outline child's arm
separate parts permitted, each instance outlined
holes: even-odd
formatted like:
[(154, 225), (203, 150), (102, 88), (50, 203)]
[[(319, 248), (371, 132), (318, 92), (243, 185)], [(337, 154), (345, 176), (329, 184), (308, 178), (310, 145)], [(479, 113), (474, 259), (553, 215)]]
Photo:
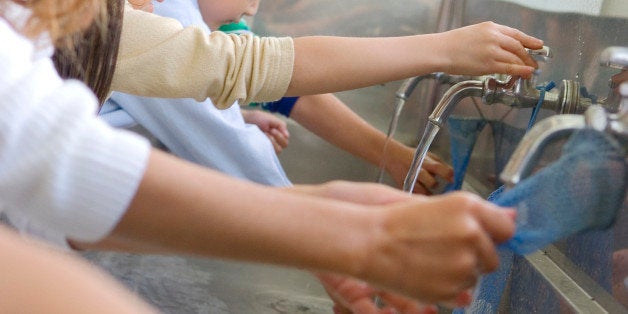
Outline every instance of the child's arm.
[(529, 76), (536, 64), (528, 55), (524, 48), (541, 48), (542, 42), (511, 28), (493, 23), (483, 23), (443, 33), (401, 37), (379, 38), (305, 37), (293, 40), (289, 38), (261, 38), (250, 35), (227, 35), (217, 31), (207, 37), (202, 30), (191, 27), (184, 29), (177, 21), (128, 8), (125, 13), (118, 61), (112, 84), (114, 90), (145, 96), (176, 98), (192, 97), (200, 101), (210, 97), (217, 107), (228, 107), (238, 100), (242, 103), (276, 100), (285, 95), (305, 95), (347, 90), (439, 71), (455, 74), (482, 74), (499, 73)]
[(23, 237), (0, 225), (0, 271), (2, 275), (0, 282), (0, 309), (6, 313), (157, 313), (157, 311), (142, 301), (136, 296), (99, 270), (80, 259), (70, 255), (66, 252), (62, 253), (35, 241)]
[[(382, 164), (382, 159), (386, 158), (385, 169), (401, 188), (411, 165), (414, 154), (414, 150), (393, 139), (388, 144), (385, 155), (384, 150), (386, 135), (368, 123), (348, 108), (342, 101), (332, 94), (307, 95), (299, 98), (292, 109), (290, 117), (307, 129), (334, 145), (378, 167)], [(419, 183), (416, 187), (416, 193), (429, 194), (429, 188), (433, 188), (437, 182), (434, 176), (439, 176), (447, 180), (451, 180), (453, 176), (453, 168), (428, 155), (419, 178)]]
[(516, 29), (490, 22), (485, 22), (442, 33), (399, 37), (377, 38), (347, 38), (323, 36), (296, 38), (294, 43), (295, 51), (295, 63), (291, 83), (286, 95), (298, 95), (348, 90), (435, 72), (445, 72), (453, 74), (476, 75), (499, 73), (530, 77), (537, 63), (530, 57), (524, 48), (538, 49), (542, 47), (542, 41), (527, 35)]
[[(165, 153), (155, 151), (151, 155), (145, 175), (130, 208), (115, 229), (109, 239), (140, 251), (180, 253), (291, 266), (316, 271), (327, 271), (349, 275), (427, 302), (449, 301), (475, 284), (478, 274), (493, 270), (499, 265), (494, 245), (511, 237), (514, 231), (512, 212), (501, 209), (471, 194), (456, 193), (435, 197), (411, 197), (400, 191), (374, 184), (337, 183), (281, 189), (262, 186), (228, 177), (199, 166), (179, 161)], [(361, 203), (348, 203), (343, 200), (353, 200)]]

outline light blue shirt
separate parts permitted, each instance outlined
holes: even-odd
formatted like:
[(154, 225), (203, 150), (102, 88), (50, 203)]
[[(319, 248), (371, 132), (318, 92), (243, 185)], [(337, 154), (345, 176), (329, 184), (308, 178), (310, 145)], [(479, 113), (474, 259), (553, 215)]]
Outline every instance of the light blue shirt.
[[(166, 99), (141, 97), (115, 92), (100, 111), (100, 117), (113, 126), (127, 128), (138, 124), (147, 130), (173, 154), (185, 159), (214, 169), (232, 176), (271, 186), (287, 186), (291, 185), (277, 157), (272, 144), (268, 138), (256, 125), (246, 124), (243, 120), (238, 103), (225, 110), (217, 110), (209, 99), (203, 102), (198, 102), (193, 99)], [(210, 32), (202, 19), (196, 0), (170, 0), (154, 4), (156, 14), (177, 19), (185, 26), (196, 25)]]

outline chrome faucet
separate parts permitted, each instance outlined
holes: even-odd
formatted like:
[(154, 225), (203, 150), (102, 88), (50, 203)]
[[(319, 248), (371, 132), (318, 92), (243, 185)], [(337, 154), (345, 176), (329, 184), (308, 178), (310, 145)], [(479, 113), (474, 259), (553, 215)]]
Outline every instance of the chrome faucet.
[[(496, 76), (487, 76), (480, 80), (463, 81), (453, 86), (447, 91), (430, 116), (429, 120), (440, 126), (444, 125), (449, 116), (461, 99), (471, 96), (480, 96), (485, 104), (501, 103), (512, 107), (521, 108), (535, 107), (541, 96), (541, 91), (536, 88), (539, 73), (537, 70), (529, 80), (518, 77), (509, 77), (505, 81)], [(563, 80), (558, 92), (550, 91), (544, 94), (543, 108), (553, 110), (560, 114), (583, 113), (592, 103), (590, 99), (581, 96), (579, 83), (571, 80)], [(535, 56), (543, 61), (553, 57), (550, 47), (545, 46), (541, 49), (528, 51), (531, 55)]]
[[(514, 107), (526, 108), (535, 106), (541, 98), (541, 91), (535, 87), (539, 72), (537, 71), (529, 80), (518, 77), (508, 77), (504, 80), (497, 76), (486, 76), (459, 82), (447, 90), (428, 118), (428, 124), (425, 132), (420, 139), (409, 171), (405, 179), (403, 190), (409, 192), (413, 190), (423, 161), (436, 132), (443, 127), (452, 112), (460, 101), (464, 98), (472, 96), (481, 97), (485, 104), (501, 103)], [(542, 107), (548, 109), (552, 109), (561, 114), (584, 112), (591, 104), (591, 100), (580, 96), (579, 83), (572, 81), (564, 80), (559, 92), (545, 92)], [(553, 56), (551, 49), (545, 45), (542, 49), (533, 50), (527, 52), (539, 61), (545, 61)]]

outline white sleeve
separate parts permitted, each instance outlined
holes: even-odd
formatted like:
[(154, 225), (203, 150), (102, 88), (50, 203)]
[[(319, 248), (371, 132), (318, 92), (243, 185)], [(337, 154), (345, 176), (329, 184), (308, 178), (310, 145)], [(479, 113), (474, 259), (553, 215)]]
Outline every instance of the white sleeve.
[(61, 81), (49, 57), (34, 60), (32, 43), (14, 31), (5, 21), (0, 18), (0, 112), (0, 195), (1, 209), (20, 228), (60, 241), (69, 238), (81, 241), (96, 241), (107, 235), (115, 226), (126, 210), (136, 191), (145, 169), (150, 149), (148, 141), (130, 133), (112, 129), (95, 117), (97, 102), (91, 91), (78, 81)]

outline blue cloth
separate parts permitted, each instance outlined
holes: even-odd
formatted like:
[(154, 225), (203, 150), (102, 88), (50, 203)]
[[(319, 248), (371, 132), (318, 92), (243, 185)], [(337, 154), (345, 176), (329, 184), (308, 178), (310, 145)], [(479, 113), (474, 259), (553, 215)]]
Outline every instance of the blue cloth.
[(454, 181), (445, 188), (447, 192), (461, 189), (473, 149), (480, 133), (484, 129), (486, 125), (490, 126), (493, 135), (494, 151), (495, 173), (501, 173), (525, 132), (525, 130), (507, 124), (502, 121), (490, 120), (486, 120), (482, 118), (475, 118), (456, 116), (452, 116), (448, 118), (447, 124), (449, 133), (452, 164), (454, 171)]
[[(559, 159), (518, 184), (512, 190), (498, 189), (488, 199), (501, 206), (516, 207), (518, 212), (516, 223), (517, 229), (513, 238), (498, 248), (500, 259), (500, 266), (498, 270), (482, 278), (473, 302), (467, 311), (471, 313), (493, 313), (497, 311), (513, 263), (514, 253), (524, 255), (543, 248), (556, 241), (592, 230), (603, 230), (609, 228), (623, 204), (627, 188), (628, 168), (625, 163), (625, 152), (616, 140), (609, 135), (590, 129), (583, 129), (574, 133), (563, 147), (562, 153)], [(458, 309), (455, 313), (461, 313), (463, 309)]]
[[(257, 126), (244, 123), (238, 104), (236, 104), (225, 110), (217, 110), (209, 99), (200, 103), (192, 99), (165, 99), (141, 97), (114, 92), (101, 111), (101, 118), (116, 127), (131, 127), (138, 124), (146, 129), (175, 155), (188, 160), (214, 169), (232, 176), (272, 186), (287, 186), (291, 185), (277, 157), (272, 144), (265, 134)], [(208, 30), (198, 10), (197, 1), (191, 0), (169, 0), (161, 3), (155, 2), (155, 13), (161, 15), (178, 19), (184, 26), (195, 25)]]
[(514, 206), (518, 209), (517, 230), (514, 237), (505, 245), (516, 253), (524, 255), (544, 247), (556, 241), (584, 231), (604, 229), (610, 226), (623, 203), (626, 190), (627, 171), (624, 159), (625, 153), (619, 143), (609, 135), (590, 129), (583, 129), (574, 133), (564, 147), (561, 157), (556, 161), (497, 197), (493, 202), (501, 206)]
[(450, 138), (450, 146), (452, 161), (452, 165), (454, 169), (454, 181), (445, 188), (446, 191), (460, 190), (462, 186), (472, 151), (479, 135), (488, 122), (482, 118), (474, 118), (454, 116), (450, 116), (447, 121)]

